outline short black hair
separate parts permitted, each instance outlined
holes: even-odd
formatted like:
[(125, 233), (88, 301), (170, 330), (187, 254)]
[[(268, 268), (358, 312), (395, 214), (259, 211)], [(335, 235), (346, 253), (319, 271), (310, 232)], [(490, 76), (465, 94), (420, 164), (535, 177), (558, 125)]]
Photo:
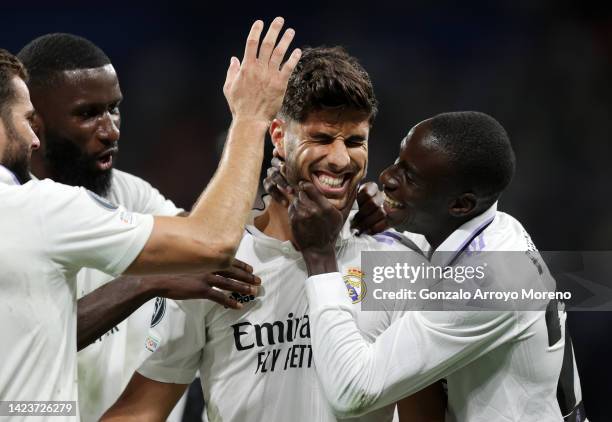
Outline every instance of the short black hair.
[(27, 69), (30, 76), (29, 86), (47, 86), (53, 83), (58, 73), (67, 70), (85, 69), (101, 67), (112, 63), (107, 55), (98, 47), (90, 41), (80, 36), (64, 33), (52, 33), (44, 35), (33, 40), (23, 47), (17, 56)]
[(473, 111), (463, 111), (438, 114), (430, 120), (432, 138), (432, 142), (443, 150), (450, 158), (452, 167), (462, 188), (472, 189), (474, 194), (490, 199), (491, 203), (496, 201), (512, 180), (515, 169), (515, 156), (507, 132), (497, 120), (485, 113)]
[(10, 106), (16, 95), (14, 86), (12, 82), (14, 77), (18, 77), (27, 82), (28, 78), (28, 74), (20, 60), (5, 49), (0, 49), (0, 116), (6, 123), (6, 119), (9, 114)]
[(341, 46), (329, 47), (322, 46), (313, 48), (309, 47), (304, 48), (300, 59), (289, 80), (280, 115), (302, 123), (311, 112), (328, 109), (348, 109), (362, 112), (369, 116), (370, 124), (372, 124), (377, 113), (378, 104), (374, 92), (371, 80), (368, 74), (356, 58), (352, 56)]

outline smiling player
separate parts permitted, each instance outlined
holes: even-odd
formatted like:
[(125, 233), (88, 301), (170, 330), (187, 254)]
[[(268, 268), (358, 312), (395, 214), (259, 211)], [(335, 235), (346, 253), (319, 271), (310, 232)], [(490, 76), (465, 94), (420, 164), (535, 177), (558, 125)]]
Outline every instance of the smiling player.
[[(159, 216), (175, 216), (186, 214), (144, 180), (115, 168), (120, 142), (121, 113), (120, 107), (123, 97), (116, 71), (107, 55), (89, 40), (71, 34), (55, 33), (43, 35), (29, 42), (18, 55), (29, 71), (28, 85), (36, 114), (33, 120), (35, 130), (41, 142), (41, 149), (33, 155), (33, 170), (38, 179), (48, 178), (71, 186), (82, 186), (111, 202), (125, 207), (128, 211)], [(117, 278), (94, 269), (87, 268), (80, 271), (77, 277), (78, 316), (77, 333), (80, 417), (84, 422), (97, 421), (105, 410), (116, 400), (137, 367), (142, 363), (141, 350), (154, 310), (155, 296), (179, 297), (204, 294), (197, 286), (204, 286), (199, 278), (204, 278), (213, 285), (229, 287), (223, 277), (210, 274), (189, 279), (185, 277), (152, 276), (144, 284), (141, 277), (124, 276)], [(237, 261), (228, 272), (235, 277), (250, 276)], [(234, 303), (221, 294), (217, 299), (229, 307)], [(239, 284), (232, 289), (241, 289)]]
[[(304, 184), (290, 209), (292, 227), (309, 271), (306, 288), (311, 309), (314, 355), (318, 373), (332, 407), (339, 416), (359, 415), (389, 404), (443, 377), (447, 380), (449, 417), (455, 421), (584, 421), (586, 416), (579, 396), (569, 407), (557, 400), (558, 384), (575, 373), (571, 366), (564, 372), (563, 359), (574, 360), (565, 340), (565, 312), (558, 310), (556, 301), (551, 301), (545, 311), (488, 310), (472, 311), (408, 311), (372, 343), (363, 337), (356, 324), (356, 314), (344, 296), (342, 277), (337, 271), (333, 243), (340, 226), (340, 215), (311, 184)], [(488, 282), (494, 281), (508, 288), (532, 287), (548, 276), (543, 264), (534, 265), (532, 258), (537, 252), (530, 237), (519, 222), (507, 214), (497, 211), (497, 201), (514, 175), (515, 157), (506, 132), (496, 120), (486, 114), (474, 112), (441, 113), (412, 127), (401, 146), (399, 158), (380, 175), (386, 197), (385, 206), (391, 226), (418, 234), (422, 255), (444, 267), (468, 259), (469, 251), (519, 251), (520, 265), (510, 265), (502, 259), (487, 269)], [(349, 352), (354, 358), (348, 366), (344, 360)], [(580, 385), (569, 382), (571, 390)]]
[[(283, 66), (282, 59), (293, 37), (293, 30), (286, 31), (277, 47), (257, 53), (263, 22), (257, 21), (251, 28), (242, 64), (237, 58), (232, 58), (223, 89), (233, 117), (221, 163), (214, 177), (187, 218), (157, 217), (130, 212), (81, 187), (66, 186), (49, 180), (27, 181), (30, 153), (40, 143), (32, 128), (34, 111), (26, 83), (28, 74), (19, 60), (4, 50), (0, 51), (0, 210), (3, 217), (0, 221), (1, 265), (0, 283), (3, 293), (0, 297), (0, 311), (6, 330), (3, 334), (7, 341), (0, 353), (4, 369), (0, 378), (0, 395), (4, 400), (40, 401), (76, 401), (76, 275), (81, 268), (88, 267), (112, 274), (153, 274), (194, 273), (227, 268), (231, 263), (242, 234), (245, 221), (256, 192), (266, 130), (280, 107), (288, 79), (301, 53), (296, 49)], [(113, 123), (106, 108), (95, 120), (105, 132)], [(276, 39), (282, 27), (282, 21), (277, 19), (266, 37)], [(199, 285), (213, 295), (220, 294), (202, 280)], [(105, 167), (109, 161), (97, 153), (96, 158)]]

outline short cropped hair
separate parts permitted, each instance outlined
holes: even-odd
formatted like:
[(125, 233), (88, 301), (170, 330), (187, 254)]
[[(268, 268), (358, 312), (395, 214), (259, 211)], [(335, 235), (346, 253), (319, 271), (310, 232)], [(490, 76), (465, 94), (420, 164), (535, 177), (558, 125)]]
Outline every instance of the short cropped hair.
[(500, 123), (492, 117), (484, 113), (472, 111), (441, 113), (431, 119), (432, 142), (442, 149), (450, 158), (452, 167), (455, 171), (460, 184), (464, 187), (473, 189), (475, 194), (485, 197), (491, 197), (491, 203), (498, 198), (510, 183), (513, 177), (515, 169), (515, 156), (507, 133)]
[(18, 77), (27, 82), (28, 78), (28, 73), (23, 65), (16, 56), (13, 55), (6, 50), (0, 48), (0, 116), (4, 117), (10, 105), (16, 94), (12, 81), (14, 77)]
[(52, 33), (38, 37), (23, 47), (17, 56), (28, 70), (30, 77), (30, 86), (50, 86), (56, 81), (56, 76), (61, 72), (68, 70), (85, 69), (101, 67), (111, 63), (106, 54), (98, 47), (90, 41), (82, 37), (65, 33)]
[(378, 108), (371, 80), (368, 74), (355, 57), (350, 56), (343, 47), (330, 47), (305, 48), (300, 59), (289, 80), (280, 115), (302, 123), (311, 112), (330, 109), (344, 109), (362, 112), (369, 116), (370, 125), (374, 121)]

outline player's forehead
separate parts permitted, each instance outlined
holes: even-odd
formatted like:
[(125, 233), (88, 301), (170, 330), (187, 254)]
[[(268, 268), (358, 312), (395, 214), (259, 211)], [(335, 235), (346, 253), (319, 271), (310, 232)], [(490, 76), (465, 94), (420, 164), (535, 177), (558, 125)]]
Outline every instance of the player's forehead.
[(299, 123), (300, 129), (307, 134), (323, 133), (332, 136), (360, 136), (367, 139), (370, 128), (369, 114), (360, 111), (343, 109), (334, 110), (316, 110), (311, 112), (303, 121)]
[(437, 177), (448, 172), (448, 157), (444, 150), (437, 144), (432, 136), (430, 120), (425, 120), (412, 127), (406, 136), (401, 142), (400, 147), (400, 153), (396, 163), (401, 163), (404, 167), (412, 169), (417, 173), (423, 176)]
[(415, 153), (415, 150), (420, 152), (431, 149), (432, 145), (431, 141), (432, 139), (430, 119), (418, 123), (409, 130), (408, 134), (404, 137), (400, 143), (400, 159), (401, 159)]
[(14, 76), (11, 82), (13, 84), (14, 94), (13, 108), (22, 112), (30, 112), (33, 110), (33, 106), (31, 102), (28, 88), (25, 82), (20, 77)]
[(122, 100), (122, 95), (118, 79), (115, 68), (110, 64), (95, 68), (67, 70), (59, 72), (56, 81), (47, 93), (49, 97), (53, 97), (70, 105), (86, 103), (112, 103)]

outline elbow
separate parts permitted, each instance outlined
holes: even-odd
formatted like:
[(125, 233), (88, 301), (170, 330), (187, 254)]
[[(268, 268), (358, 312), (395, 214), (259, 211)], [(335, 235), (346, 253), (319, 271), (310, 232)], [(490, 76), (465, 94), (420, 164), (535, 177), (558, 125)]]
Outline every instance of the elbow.
[(329, 402), (331, 408), (334, 415), (340, 419), (345, 419), (355, 417), (357, 416), (356, 409), (351, 406), (347, 403), (343, 401), (338, 401), (334, 400)]
[(220, 271), (231, 267), (238, 249), (238, 245), (233, 246), (229, 244), (228, 246), (221, 248), (218, 255), (216, 259), (216, 265)]
[(224, 240), (220, 246), (219, 263), (220, 268), (225, 269), (231, 267), (238, 250), (240, 243), (242, 239), (242, 231), (240, 231), (238, 235), (234, 236), (227, 236)]
[(364, 391), (360, 391), (349, 394), (347, 393), (339, 395), (329, 396), (328, 394), (328, 402), (333, 412), (338, 418), (342, 419), (356, 417), (360, 416), (373, 410), (372, 406), (375, 401), (375, 397), (372, 395)]
[[(200, 263), (205, 263), (209, 271), (215, 271), (227, 269), (231, 267), (243, 236), (244, 226), (236, 227), (222, 227), (216, 226), (211, 228), (210, 225), (198, 221), (199, 226), (195, 229), (189, 225), (191, 241), (190, 249), (195, 253), (196, 260)], [(195, 221), (191, 217), (184, 220)]]
[(205, 242), (207, 243), (200, 242), (199, 248), (202, 252), (200, 257), (202, 262), (208, 262), (210, 267), (211, 267), (216, 271), (227, 269), (231, 267), (238, 249), (240, 239), (231, 239), (226, 238), (222, 239), (219, 239), (211, 244), (211, 242)]

